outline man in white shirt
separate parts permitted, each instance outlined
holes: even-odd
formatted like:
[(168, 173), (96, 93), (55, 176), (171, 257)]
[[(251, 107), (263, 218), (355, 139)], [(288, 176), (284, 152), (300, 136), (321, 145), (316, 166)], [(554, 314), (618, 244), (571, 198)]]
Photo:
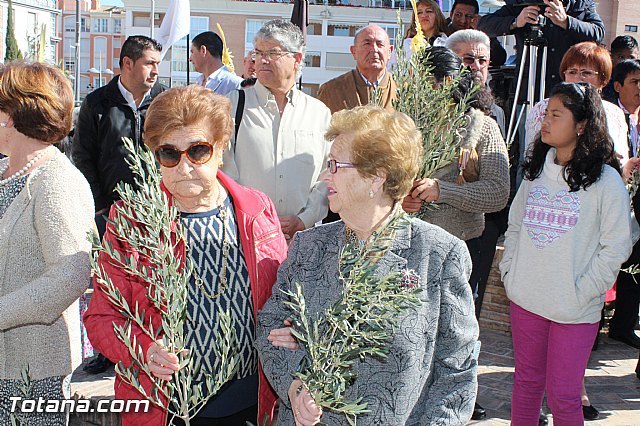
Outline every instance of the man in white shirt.
[(327, 212), (327, 187), (318, 177), (325, 167), (329, 149), (324, 134), (330, 121), (331, 113), (322, 102), (307, 95), (295, 87), (304, 60), (304, 41), (300, 29), (288, 21), (274, 20), (266, 23), (255, 36), (253, 56), (255, 63), (257, 78), (255, 86), (230, 93), (233, 114), (236, 118), (236, 133), (232, 138), (224, 157), (223, 171), (241, 184), (255, 188), (267, 194), (274, 201), (284, 234), (290, 239), (298, 231), (311, 227), (325, 217)]
[(215, 33), (211, 31), (207, 31), (197, 35), (193, 40), (191, 46), (191, 52), (189, 60), (194, 66), (195, 70), (201, 74), (197, 80), (197, 84), (202, 85), (221, 95), (226, 95), (235, 90), (239, 89), (242, 78), (230, 72), (222, 62), (223, 44), (222, 39)]

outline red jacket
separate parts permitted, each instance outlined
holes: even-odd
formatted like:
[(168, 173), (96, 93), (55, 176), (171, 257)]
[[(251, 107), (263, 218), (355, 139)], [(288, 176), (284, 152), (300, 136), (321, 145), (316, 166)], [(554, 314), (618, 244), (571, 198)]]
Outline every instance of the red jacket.
[[(217, 177), (231, 195), (236, 217), (239, 236), (249, 273), (254, 310), (254, 319), (257, 323), (256, 315), (270, 296), (279, 264), (286, 258), (287, 247), (274, 206), (266, 195), (256, 190), (239, 185), (219, 171)], [(84, 319), (89, 337), (94, 347), (113, 362), (122, 361), (124, 365), (131, 365), (131, 359), (127, 349), (116, 337), (112, 323), (124, 325), (124, 318), (109, 301), (106, 295), (94, 278), (94, 293)], [(155, 329), (161, 325), (160, 312), (151, 307), (146, 295), (148, 284), (144, 281), (126, 274), (119, 268), (110, 263), (110, 257), (101, 252), (99, 262), (131, 307), (138, 303), (140, 312), (146, 312), (146, 318), (152, 320)], [(166, 412), (150, 403), (150, 410), (146, 413), (122, 413), (122, 425), (166, 425)], [(258, 411), (260, 421), (267, 413), (272, 419), (276, 396), (260, 367), (259, 376)], [(118, 376), (114, 386), (116, 399), (143, 399), (142, 395)], [(107, 223), (107, 230), (103, 240), (112, 244), (115, 250), (131, 253), (125, 242), (117, 240), (113, 234), (113, 225)], [(145, 355), (153, 341), (133, 324), (132, 331)], [(139, 380), (146, 389), (150, 389), (150, 378), (141, 372)], [(182, 259), (185, 255), (185, 245), (181, 243), (176, 246), (176, 256)], [(113, 219), (114, 211), (113, 206), (109, 217)], [(132, 253), (137, 259), (138, 253)]]

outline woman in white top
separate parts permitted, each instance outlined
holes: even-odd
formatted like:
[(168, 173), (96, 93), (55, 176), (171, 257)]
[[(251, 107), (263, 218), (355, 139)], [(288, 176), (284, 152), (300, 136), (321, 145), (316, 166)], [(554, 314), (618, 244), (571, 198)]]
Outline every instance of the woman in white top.
[[(565, 53), (560, 66), (560, 73), (562, 80), (569, 83), (586, 82), (593, 84), (600, 92), (610, 79), (612, 70), (612, 64), (609, 51), (593, 42), (582, 42), (573, 46)], [(608, 130), (614, 145), (614, 149), (623, 166), (630, 156), (627, 138), (628, 129), (623, 112), (618, 106), (603, 100), (603, 106), (607, 120)], [(526, 127), (525, 149), (528, 154), (534, 140), (539, 133), (549, 99), (544, 99), (536, 104), (527, 118)]]
[[(416, 8), (419, 22), (424, 36), (429, 45), (445, 47), (447, 38), (446, 32), (447, 30), (447, 24), (446, 19), (438, 4), (435, 0), (418, 0)], [(412, 13), (411, 20), (411, 24), (407, 30), (403, 42), (403, 48), (404, 54), (407, 58), (411, 56), (411, 51), (410, 47), (412, 39), (417, 33), (415, 13)], [(395, 49), (388, 62), (387, 68), (391, 70), (397, 62), (397, 57)]]

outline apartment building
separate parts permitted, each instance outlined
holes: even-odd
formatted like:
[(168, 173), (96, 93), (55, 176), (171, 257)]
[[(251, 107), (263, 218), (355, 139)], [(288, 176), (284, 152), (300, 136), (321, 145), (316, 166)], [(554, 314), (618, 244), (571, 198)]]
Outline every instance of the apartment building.
[[(59, 51), (59, 56), (62, 60), (63, 67), (71, 76), (75, 76), (77, 66), (79, 67), (80, 75), (79, 93), (82, 98), (94, 89), (107, 83), (114, 75), (119, 73), (119, 63), (120, 49), (126, 37), (125, 32), (125, 16), (123, 7), (101, 6), (100, 0), (60, 0), (61, 16), (62, 23), (60, 37), (62, 41)], [(80, 4), (80, 62), (76, 64), (76, 3)]]
[[(409, 3), (392, 1), (368, 0), (343, 0), (341, 5), (314, 4), (312, 0), (309, 9), (310, 24), (308, 28), (307, 51), (303, 76), (303, 87), (306, 92), (314, 95), (320, 84), (353, 68), (355, 64), (349, 49), (358, 28), (368, 24), (377, 24), (387, 29), (393, 40), (398, 32), (398, 7), (405, 22), (410, 19)], [(242, 64), (244, 55), (253, 48), (253, 36), (265, 22), (272, 19), (290, 19), (293, 5), (287, 2), (242, 1), (229, 0), (191, 0), (191, 37), (208, 30), (218, 32), (216, 23), (221, 25), (234, 57), (234, 64), (237, 74), (242, 74)], [(188, 50), (187, 41), (183, 40), (172, 47), (160, 67), (161, 82), (171, 86), (182, 85), (187, 83)], [(150, 34), (150, 4), (148, 0), (124, 0), (126, 15), (126, 35)], [(168, 0), (155, 1), (155, 26), (159, 27), (168, 5)], [(198, 74), (190, 68), (190, 81), (194, 81)]]
[[(44, 60), (57, 63), (58, 59), (57, 50), (60, 40), (58, 32), (59, 17), (60, 13), (55, 0), (13, 0), (14, 33), (19, 47), (24, 57), (31, 58), (37, 58), (36, 46), (41, 40), (40, 34), (44, 31)], [(8, 1), (0, 0), (0, 60), (4, 60), (6, 47), (5, 39), (7, 26), (8, 12)]]

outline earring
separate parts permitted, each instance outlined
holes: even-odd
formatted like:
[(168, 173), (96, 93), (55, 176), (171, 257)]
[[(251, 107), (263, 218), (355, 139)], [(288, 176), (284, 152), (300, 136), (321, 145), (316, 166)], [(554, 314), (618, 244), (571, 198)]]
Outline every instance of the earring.
[(0, 127), (5, 128), (7, 127), (7, 122), (0, 122)]
[(369, 198), (372, 199), (374, 198), (374, 193), (373, 189), (370, 189), (369, 194)]

